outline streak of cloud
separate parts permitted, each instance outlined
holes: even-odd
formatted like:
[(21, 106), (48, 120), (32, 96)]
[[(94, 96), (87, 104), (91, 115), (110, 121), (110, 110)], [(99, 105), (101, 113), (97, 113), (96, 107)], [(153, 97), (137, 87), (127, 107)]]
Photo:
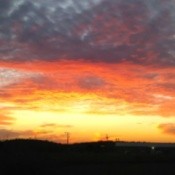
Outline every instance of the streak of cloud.
[(70, 128), (74, 126), (70, 125), (61, 124), (49, 123), (45, 123), (47, 124), (43, 124), (39, 127), (44, 128)]

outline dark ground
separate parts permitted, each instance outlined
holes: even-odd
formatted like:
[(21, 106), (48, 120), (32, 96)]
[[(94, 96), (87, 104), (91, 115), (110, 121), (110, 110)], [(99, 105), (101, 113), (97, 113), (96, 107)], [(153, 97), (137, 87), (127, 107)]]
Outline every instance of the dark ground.
[(72, 145), (64, 145), (47, 142), (32, 140), (15, 140), (11, 141), (0, 142), (0, 175), (22, 174), (25, 175), (93, 175), (175, 175), (175, 148), (170, 148), (158, 149), (153, 152), (147, 148), (123, 148), (116, 148), (113, 142), (109, 142), (87, 143)]

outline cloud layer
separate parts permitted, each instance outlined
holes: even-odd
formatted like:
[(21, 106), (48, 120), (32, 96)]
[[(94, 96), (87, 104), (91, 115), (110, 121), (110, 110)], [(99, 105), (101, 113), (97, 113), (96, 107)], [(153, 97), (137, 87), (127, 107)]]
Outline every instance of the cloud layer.
[(126, 61), (142, 64), (171, 65), (172, 67), (175, 63), (175, 55), (174, 51), (175, 45), (175, 23), (174, 0), (161, 1), (155, 0), (146, 1), (138, 0), (128, 0), (124, 1), (116, 0), (90, 0), (80, 1), (76, 0), (56, 1), (57, 0), (36, 1), (20, 0), (8, 1), (2, 0), (1, 7), (3, 11), (3, 15), (1, 15), (0, 33), (0, 42), (1, 46), (0, 55), (0, 60), (27, 60), (40, 59), (45, 60), (68, 59), (82, 59), (95, 62), (117, 62)]
[[(6, 72), (10, 72), (8, 76), (3, 76), (4, 81), (7, 84), (1, 83), (1, 92), (0, 103), (8, 103), (3, 106), (3, 110), (30, 110), (55, 111), (76, 110), (77, 106), (81, 106), (85, 105), (84, 112), (91, 113), (104, 113), (121, 114), (123, 111), (134, 115), (138, 115), (171, 117), (175, 116), (174, 106), (175, 102), (174, 81), (175, 71), (173, 67), (161, 69), (150, 66), (146, 66), (133, 64), (120, 63), (114, 64), (87, 63), (83, 62), (67, 62), (63, 61), (51, 62), (41, 62), (39, 61), (25, 66), (22, 64), (5, 64), (10, 68), (6, 68)], [(12, 69), (9, 67), (16, 67), (14, 78), (9, 78)]]

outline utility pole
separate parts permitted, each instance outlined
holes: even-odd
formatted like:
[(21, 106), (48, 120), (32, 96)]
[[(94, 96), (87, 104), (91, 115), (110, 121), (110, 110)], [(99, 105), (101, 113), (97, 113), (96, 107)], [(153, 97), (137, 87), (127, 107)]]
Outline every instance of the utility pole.
[(109, 139), (108, 133), (106, 136), (106, 141), (110, 140)]
[(119, 142), (121, 140), (118, 138), (116, 138), (116, 141)]
[(70, 137), (70, 133), (69, 132), (65, 132), (66, 136), (66, 143), (69, 144)]

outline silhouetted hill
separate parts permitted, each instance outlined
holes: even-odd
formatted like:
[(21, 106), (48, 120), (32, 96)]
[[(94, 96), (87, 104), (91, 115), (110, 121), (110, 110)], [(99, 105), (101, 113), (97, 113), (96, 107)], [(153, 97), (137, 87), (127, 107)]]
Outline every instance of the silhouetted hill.
[(116, 143), (111, 141), (105, 142), (106, 141), (83, 143), (77, 143), (68, 145), (64, 144), (56, 143), (48, 141), (28, 139), (17, 139), (13, 140), (0, 141), (0, 170), (2, 175), (18, 174), (33, 175), (37, 174), (46, 175), (65, 175), (69, 174), (84, 175), (88, 174), (95, 175), (111, 175), (115, 174), (120, 175), (140, 174), (147, 175), (158, 174), (162, 175), (166, 174), (175, 174), (175, 148), (173, 147), (169, 148), (165, 147), (153, 150), (149, 147), (143, 146), (138, 146), (139, 144), (134, 145), (135, 143), (123, 142), (121, 143), (128, 146), (116, 146)]
[(54, 152), (93, 152), (112, 151), (115, 147), (115, 143), (111, 141), (105, 142), (107, 141), (91, 142), (77, 143), (66, 145), (68, 144), (63, 144), (49, 141), (45, 140), (27, 139), (12, 139), (14, 140), (10, 140), (0, 141), (0, 151), (11, 152), (45, 152), (49, 153)]
[(14, 139), (16, 140), (11, 140), (1, 141), (0, 144), (0, 151), (13, 152), (45, 152), (51, 152), (61, 150), (62, 147), (63, 149), (63, 145), (58, 143), (55, 143), (50, 141), (44, 140), (26, 139)]
[(67, 153), (74, 152), (90, 152), (95, 153), (112, 152), (124, 154), (134, 153), (139, 154), (149, 153), (160, 154), (167, 154), (168, 152), (175, 153), (175, 144), (173, 143), (158, 143), (136, 142), (121, 142), (107, 141), (89, 142), (77, 143), (66, 145), (68, 144), (64, 144), (48, 141), (48, 140), (26, 139), (13, 139), (15, 140), (10, 140), (0, 141), (0, 152), (39, 152), (44, 152), (48, 153), (57, 152), (69, 152)]

